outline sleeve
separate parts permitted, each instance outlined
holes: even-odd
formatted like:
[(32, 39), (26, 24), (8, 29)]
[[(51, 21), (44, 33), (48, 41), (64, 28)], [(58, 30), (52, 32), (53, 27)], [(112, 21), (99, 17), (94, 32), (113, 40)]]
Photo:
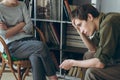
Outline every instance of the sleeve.
[(100, 31), (100, 42), (99, 42), (97, 50), (95, 56), (97, 58), (103, 63), (106, 65), (110, 62), (114, 54), (116, 46), (116, 42), (114, 37), (113, 34), (114, 36), (113, 32), (112, 27), (109, 23), (105, 25), (104, 25)]
[(4, 37), (5, 39), (6, 31), (5, 30), (1, 30), (0, 28), (0, 36)]
[(96, 47), (97, 46), (98, 46), (100, 40), (99, 36), (99, 32), (96, 32), (94, 36), (92, 36), (94, 37), (90, 39)]
[[(7, 30), (4, 30), (0, 29), (0, 36), (4, 37), (5, 39), (6, 31)], [(3, 18), (1, 12), (0, 13), (0, 22), (3, 22)]]
[(23, 29), (26, 33), (31, 33), (33, 30), (33, 26), (30, 15), (27, 8), (26, 4), (23, 2), (22, 3), (22, 9), (23, 13), (24, 21), (26, 24)]
[(0, 10), (0, 22), (2, 22), (2, 15)]

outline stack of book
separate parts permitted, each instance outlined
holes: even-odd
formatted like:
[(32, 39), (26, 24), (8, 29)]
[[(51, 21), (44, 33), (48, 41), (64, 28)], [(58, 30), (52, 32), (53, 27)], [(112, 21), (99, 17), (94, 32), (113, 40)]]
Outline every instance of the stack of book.
[(71, 24), (68, 24), (67, 29), (67, 41), (66, 39), (67, 46), (78, 47), (86, 48), (86, 47), (83, 42), (80, 36), (75, 29)]
[[(78, 47), (86, 48), (86, 47), (83, 42), (80, 36), (75, 29), (71, 24), (68, 24), (67, 29), (67, 35), (66, 44), (67, 46)], [(77, 8), (77, 6), (71, 5), (69, 5), (68, 0), (64, 0), (64, 6), (65, 4), (64, 8), (65, 7), (64, 9), (67, 16), (68, 15), (70, 20), (71, 20), (73, 16), (72, 12)]]
[(56, 46), (60, 44), (60, 38), (59, 31), (59, 27), (58, 27), (53, 23), (44, 23), (44, 26), (46, 27), (41, 27), (45, 29), (43, 29), (44, 31), (44, 32), (47, 44), (49, 45), (47, 46)]
[(50, 0), (48, 8), (50, 9), (50, 19), (55, 20), (60, 20), (61, 7), (61, 3), (60, 5), (61, 1), (62, 0)]
[(82, 71), (80, 67), (72, 67), (69, 71), (67, 75), (70, 76), (80, 78), (82, 78)]
[(58, 20), (60, 20), (61, 4), (60, 3), (61, 0), (37, 0), (37, 13), (36, 11), (37, 15), (37, 18), (44, 19)]

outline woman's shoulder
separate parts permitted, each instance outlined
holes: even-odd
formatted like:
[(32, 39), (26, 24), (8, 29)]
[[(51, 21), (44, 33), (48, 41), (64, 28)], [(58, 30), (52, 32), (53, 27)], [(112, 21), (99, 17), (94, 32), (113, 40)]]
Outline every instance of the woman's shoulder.
[(3, 6), (3, 4), (4, 3), (0, 2), (0, 6)]
[(19, 1), (19, 5), (21, 6), (25, 6), (25, 2), (21, 1)]

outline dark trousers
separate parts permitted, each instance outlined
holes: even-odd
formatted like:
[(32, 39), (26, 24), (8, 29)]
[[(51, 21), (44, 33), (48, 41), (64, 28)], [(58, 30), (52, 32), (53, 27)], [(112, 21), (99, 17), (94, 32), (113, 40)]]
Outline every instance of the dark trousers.
[(46, 80), (46, 76), (49, 76), (56, 75), (56, 68), (52, 59), (49, 51), (46, 45), (47, 44), (42, 43), (44, 42), (38, 41), (36, 39), (32, 38), (23, 38), (25, 39), (21, 39), (13, 42), (9, 44), (8, 44), (11, 55), (12, 56), (19, 58), (29, 58), (31, 63), (32, 67), (33, 80)]
[[(89, 68), (85, 69), (85, 68), (82, 69), (83, 73), (83, 75), (82, 80), (120, 80), (120, 64), (112, 64), (114, 65), (109, 65), (105, 68), (101, 69), (95, 68)], [(93, 58), (94, 54), (94, 53), (87, 52), (87, 54), (86, 52), (83, 58), (85, 59), (88, 59)]]

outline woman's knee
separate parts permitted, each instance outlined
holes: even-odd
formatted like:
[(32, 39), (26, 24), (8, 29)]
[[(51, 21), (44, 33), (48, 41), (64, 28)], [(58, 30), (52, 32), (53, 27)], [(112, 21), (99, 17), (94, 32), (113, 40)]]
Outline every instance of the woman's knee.
[(30, 59), (31, 64), (39, 62), (39, 57), (34, 54), (33, 54), (29, 56), (29, 61)]
[(32, 54), (29, 58), (29, 59), (31, 63), (32, 68), (36, 69), (35, 68), (37, 69), (39, 68), (43, 69), (43, 64), (40, 57), (35, 54)]

